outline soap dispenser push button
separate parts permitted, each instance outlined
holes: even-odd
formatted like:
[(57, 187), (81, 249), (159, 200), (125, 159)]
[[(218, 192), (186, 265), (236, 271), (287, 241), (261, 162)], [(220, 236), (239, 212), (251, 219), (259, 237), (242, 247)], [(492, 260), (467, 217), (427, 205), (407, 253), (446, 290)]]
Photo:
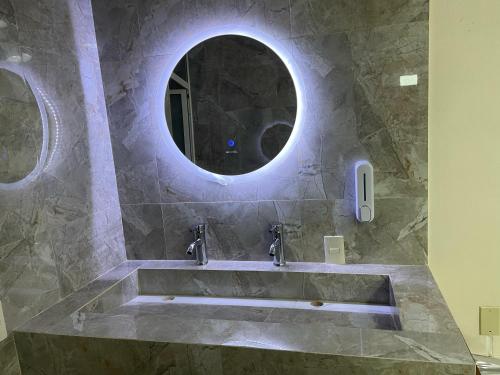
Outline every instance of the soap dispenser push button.
[(359, 218), (360, 216), (360, 221), (364, 222), (368, 222), (372, 220), (371, 214), (371, 210), (368, 206), (364, 205), (360, 207)]

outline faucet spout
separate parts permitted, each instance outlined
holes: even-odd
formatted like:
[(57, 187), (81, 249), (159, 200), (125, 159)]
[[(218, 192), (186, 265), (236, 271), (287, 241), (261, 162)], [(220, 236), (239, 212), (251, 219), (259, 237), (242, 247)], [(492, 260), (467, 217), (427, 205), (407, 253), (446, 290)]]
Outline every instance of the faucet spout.
[(270, 256), (275, 256), (276, 254), (276, 250), (280, 248), (281, 244), (281, 242), (279, 238), (276, 238), (270, 246), (269, 253)]
[(189, 256), (195, 253), (196, 257), (196, 263), (199, 265), (205, 265), (208, 263), (208, 259), (206, 249), (206, 224), (201, 224), (196, 226), (193, 230), (195, 240), (188, 247), (186, 252)]
[(194, 251), (197, 247), (201, 245), (202, 241), (199, 238), (194, 241), (194, 242), (189, 245), (187, 251), (185, 252), (189, 255), (192, 255)]
[(275, 224), (277, 225), (272, 225), (270, 231), (273, 236), (273, 241), (269, 249), (269, 255), (274, 257), (273, 262), (274, 266), (285, 266), (286, 264), (284, 249), (283, 236), (283, 224)]

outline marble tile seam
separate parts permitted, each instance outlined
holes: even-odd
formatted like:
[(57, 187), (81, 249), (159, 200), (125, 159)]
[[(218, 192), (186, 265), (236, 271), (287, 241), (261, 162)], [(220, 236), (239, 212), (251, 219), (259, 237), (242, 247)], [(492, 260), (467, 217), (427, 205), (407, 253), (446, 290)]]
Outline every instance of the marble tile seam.
[[(172, 206), (184, 204), (217, 204), (232, 203), (236, 204), (241, 203), (241, 204), (256, 203), (283, 202), (318, 202), (329, 201), (333, 202), (338, 201), (349, 201), (354, 200), (350, 197), (342, 198), (302, 198), (298, 197), (291, 199), (267, 199), (257, 200), (253, 199), (249, 200), (231, 200), (209, 201), (189, 201), (167, 202), (155, 202), (133, 203), (121, 203), (120, 206), (129, 206), (131, 207), (136, 206), (157, 205)], [(398, 194), (393, 196), (383, 196), (379, 197), (375, 196), (375, 200), (390, 200), (413, 199), (420, 199), (425, 198), (425, 195), (413, 194), (409, 195)]]
[[(417, 270), (423, 270), (429, 272), (428, 265), (409, 264), (405, 265), (388, 264), (370, 263), (365, 264), (357, 263), (347, 264), (341, 265), (322, 262), (288, 262), (286, 267), (281, 268), (272, 265), (272, 262), (263, 261), (213, 260), (205, 266), (198, 266), (191, 260), (178, 260), (153, 259), (151, 260), (128, 260), (124, 261), (132, 265), (137, 264), (142, 269), (148, 269), (148, 264), (163, 267), (170, 270), (169, 265), (176, 267), (182, 266), (187, 269), (212, 270), (219, 270), (222, 266), (227, 267), (222, 270), (242, 270), (241, 265), (245, 264), (245, 270), (249, 267), (254, 266), (253, 270), (273, 270), (281, 272), (293, 271), (296, 270), (300, 272), (335, 272), (338, 270), (363, 270), (369, 273), (379, 275), (382, 273), (389, 275), (402, 269)], [(157, 270), (157, 267), (152, 268)], [(367, 269), (372, 267), (372, 270)]]
[(361, 354), (360, 357), (364, 358), (373, 359), (377, 359), (391, 361), (396, 361), (400, 360), (405, 362), (424, 363), (435, 363), (453, 365), (468, 365), (476, 367), (471, 355), (471, 361), (466, 361), (462, 360), (452, 359), (444, 361), (439, 361), (433, 362), (423, 359), (420, 360), (408, 358), (393, 358), (384, 355), (380, 356), (373, 355)]
[(374, 29), (377, 29), (393, 27), (408, 25), (412, 25), (421, 24), (428, 25), (429, 22), (428, 19), (424, 19), (426, 20), (420, 20), (405, 22), (400, 22), (383, 24), (364, 27), (354, 27), (347, 31), (355, 32), (370, 31)]
[(328, 31), (321, 32), (307, 33), (300, 35), (295, 35), (290, 37), (282, 38), (282, 40), (293, 41), (302, 39), (306, 38), (317, 37), (323, 37), (331, 35), (349, 34), (360, 33), (364, 32), (364, 33), (382, 29), (386, 28), (402, 26), (409, 25), (418, 25), (422, 24), (427, 25), (429, 20), (418, 20), (420, 21), (401, 22), (385, 24), (376, 25), (364, 27), (357, 27)]
[(166, 219), (167, 214), (166, 214), (164, 209), (163, 206), (160, 207), (161, 211), (161, 217), (162, 221), (161, 221), (163, 232), (163, 255), (164, 259), (169, 259), (169, 253), (168, 248), (169, 248), (167, 232), (167, 226), (164, 224)]

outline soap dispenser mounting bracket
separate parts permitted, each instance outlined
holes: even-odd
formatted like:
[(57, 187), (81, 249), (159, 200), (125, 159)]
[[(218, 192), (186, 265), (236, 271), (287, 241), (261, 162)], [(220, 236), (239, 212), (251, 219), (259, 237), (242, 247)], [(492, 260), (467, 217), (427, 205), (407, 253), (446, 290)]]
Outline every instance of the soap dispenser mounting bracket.
[(369, 161), (358, 161), (355, 165), (355, 201), (356, 217), (359, 222), (370, 222), (373, 220), (375, 211), (374, 208), (374, 189), (373, 168)]

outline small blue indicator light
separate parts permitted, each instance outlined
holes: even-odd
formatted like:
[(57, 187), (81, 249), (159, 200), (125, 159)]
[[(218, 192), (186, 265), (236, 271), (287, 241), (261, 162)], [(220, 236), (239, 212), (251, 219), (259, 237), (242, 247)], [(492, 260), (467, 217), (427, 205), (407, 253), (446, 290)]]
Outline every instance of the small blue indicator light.
[(232, 139), (229, 139), (227, 142), (228, 147), (233, 148), (235, 147), (236, 143), (236, 141)]

